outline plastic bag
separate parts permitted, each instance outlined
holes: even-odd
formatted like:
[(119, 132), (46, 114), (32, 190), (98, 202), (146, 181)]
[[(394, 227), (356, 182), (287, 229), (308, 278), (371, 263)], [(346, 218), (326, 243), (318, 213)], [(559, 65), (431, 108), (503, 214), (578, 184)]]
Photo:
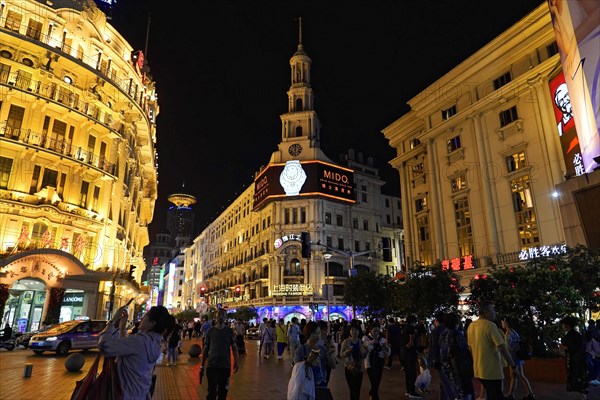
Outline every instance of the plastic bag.
[(421, 390), (422, 391), (426, 390), (429, 386), (431, 382), (431, 374), (429, 369), (425, 369), (417, 378), (415, 382), (415, 387)]

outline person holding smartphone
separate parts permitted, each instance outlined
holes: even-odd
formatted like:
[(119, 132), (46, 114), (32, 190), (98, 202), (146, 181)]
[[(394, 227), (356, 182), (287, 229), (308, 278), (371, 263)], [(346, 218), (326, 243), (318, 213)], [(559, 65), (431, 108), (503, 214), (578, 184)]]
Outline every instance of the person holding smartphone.
[(105, 328), (99, 335), (98, 349), (107, 356), (117, 356), (117, 369), (123, 394), (123, 400), (151, 400), (150, 388), (152, 383), (152, 372), (161, 352), (161, 342), (164, 335), (172, 330), (175, 324), (175, 320), (164, 306), (154, 306), (148, 311), (140, 322), (138, 334), (126, 336), (126, 325), (128, 318), (128, 308), (132, 299), (127, 304), (117, 310)]

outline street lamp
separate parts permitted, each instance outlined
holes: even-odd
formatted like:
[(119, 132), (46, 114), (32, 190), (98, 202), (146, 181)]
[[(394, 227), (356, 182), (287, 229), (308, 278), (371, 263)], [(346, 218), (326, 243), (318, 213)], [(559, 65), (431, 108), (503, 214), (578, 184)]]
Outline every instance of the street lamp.
[(329, 260), (332, 256), (332, 254), (327, 252), (323, 254), (323, 255), (326, 261), (326, 269), (325, 282), (326, 296), (327, 314), (328, 318), (328, 324), (330, 321), (330, 310), (329, 289), (328, 283), (329, 273)]

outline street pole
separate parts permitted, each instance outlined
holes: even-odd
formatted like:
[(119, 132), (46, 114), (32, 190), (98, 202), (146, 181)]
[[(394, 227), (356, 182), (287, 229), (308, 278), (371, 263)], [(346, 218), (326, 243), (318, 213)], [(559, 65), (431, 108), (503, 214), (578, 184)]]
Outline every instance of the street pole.
[(330, 322), (330, 311), (329, 288), (328, 282), (329, 278), (329, 259), (333, 256), (329, 253), (324, 253), (324, 257), (326, 261), (326, 270), (325, 283), (326, 295), (327, 314), (328, 325)]

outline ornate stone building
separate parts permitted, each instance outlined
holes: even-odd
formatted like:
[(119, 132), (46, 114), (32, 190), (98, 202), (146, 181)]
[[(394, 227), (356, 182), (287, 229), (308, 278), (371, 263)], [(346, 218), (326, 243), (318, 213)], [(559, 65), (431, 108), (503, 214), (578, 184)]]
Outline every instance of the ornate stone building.
[(559, 204), (571, 197), (574, 185), (568, 190), (561, 190), (566, 179), (583, 173), (576, 132), (562, 129), (561, 121), (567, 116), (559, 110), (560, 87), (564, 79), (548, 6), (544, 3), (417, 95), (408, 102), (411, 110), (382, 131), (397, 152), (397, 157), (390, 162), (400, 172), (407, 265), (410, 269), (416, 260), (429, 266), (439, 259), (445, 267), (454, 269), (468, 280), (491, 264), (518, 264), (529, 259), (563, 252), (566, 245), (586, 244), (582, 234), (566, 235), (564, 228), (577, 222), (577, 212), (572, 209), (567, 221), (561, 219)]
[[(82, 316), (105, 318), (112, 308), (134, 296), (143, 301), (138, 283), (145, 266), (141, 251), (149, 242), (147, 225), (152, 219), (157, 192), (156, 143), (156, 117), (159, 111), (154, 85), (141, 51), (135, 51), (107, 21), (105, 14), (96, 7), (93, 1), (51, 1), (2, 1), (0, 8), (0, 280), (3, 288), (11, 287), (2, 322), (18, 323), (26, 329), (36, 329), (49, 313), (60, 311), (60, 320)], [(72, 304), (65, 304), (65, 298), (75, 299)]]
[(281, 142), (267, 165), (256, 174), (255, 181), (204, 230), (185, 251), (187, 301), (202, 310), (207, 305), (234, 308), (242, 305), (256, 307), (260, 317), (280, 317), (288, 320), (292, 317), (319, 319), (352, 317), (352, 310), (342, 303), (343, 287), (348, 276), (360, 269), (367, 269), (393, 276), (402, 266), (401, 223), (400, 198), (381, 194), (383, 183), (371, 158), (363, 159), (363, 154), (350, 151), (341, 164), (337, 164), (327, 157), (320, 146), (321, 127), (314, 105), (314, 94), (311, 85), (311, 60), (301, 44), (290, 60), (291, 84), (288, 94), (288, 112), (282, 115)]

